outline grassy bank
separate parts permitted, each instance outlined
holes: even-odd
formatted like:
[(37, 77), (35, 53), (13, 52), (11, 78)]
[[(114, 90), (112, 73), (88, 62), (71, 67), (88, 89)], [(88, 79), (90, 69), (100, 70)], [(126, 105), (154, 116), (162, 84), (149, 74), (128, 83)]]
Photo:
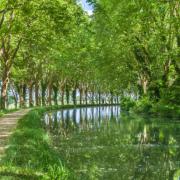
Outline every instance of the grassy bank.
[(132, 98), (123, 98), (121, 101), (121, 109), (133, 113), (141, 114), (146, 115), (160, 117), (164, 117), (180, 119), (180, 106), (176, 104), (168, 103), (162, 101), (156, 102), (154, 102), (150, 100), (147, 98), (143, 98), (139, 100), (136, 101), (131, 99)]
[[(57, 107), (36, 108), (31, 111), (24, 117), (20, 120), (17, 127), (15, 131), (12, 135), (9, 141), (9, 146), (4, 156), (1, 161), (0, 168), (0, 175), (1, 179), (57, 179), (61, 178), (62, 179), (67, 179), (70, 175), (69, 171), (65, 168), (64, 164), (58, 156), (51, 145), (51, 140), (49, 136), (42, 127), (41, 119), (45, 111), (58, 109), (61, 107), (55, 106)], [(62, 108), (67, 108), (66, 106)]]

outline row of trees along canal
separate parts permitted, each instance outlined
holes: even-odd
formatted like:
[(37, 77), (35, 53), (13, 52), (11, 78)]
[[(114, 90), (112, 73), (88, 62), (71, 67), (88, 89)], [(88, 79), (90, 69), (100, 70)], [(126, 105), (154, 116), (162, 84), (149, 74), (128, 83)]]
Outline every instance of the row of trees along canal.
[(5, 109), (8, 103), (8, 99), (13, 99), (15, 105), (19, 103), (21, 107), (26, 105), (26, 99), (29, 100), (29, 106), (38, 105), (57, 104), (59, 99), (63, 105), (65, 101), (69, 104), (70, 98), (76, 105), (78, 95), (80, 103), (97, 103), (118, 102), (118, 96), (130, 95), (134, 95), (140, 98), (146, 96), (155, 101), (159, 101), (166, 98), (168, 102), (179, 103), (178, 89), (180, 68), (178, 59), (179, 55), (180, 40), (179, 31), (179, 1), (161, 1), (153, 0), (146, 2), (147, 1), (121, 0), (109, 0), (89, 1), (94, 7), (94, 12), (92, 16), (88, 16), (77, 3), (75, 0), (32, 0), (28, 1), (24, 0), (1, 0), (0, 9), (0, 72), (2, 80), (1, 83), (1, 108)]

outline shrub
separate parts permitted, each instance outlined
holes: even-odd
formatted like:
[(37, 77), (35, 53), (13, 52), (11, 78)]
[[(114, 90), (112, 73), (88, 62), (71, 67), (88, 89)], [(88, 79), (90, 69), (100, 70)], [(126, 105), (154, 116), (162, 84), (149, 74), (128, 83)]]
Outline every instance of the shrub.
[(178, 118), (180, 118), (180, 107), (176, 105), (169, 104), (165, 104), (161, 102), (160, 102), (156, 104), (155, 104), (152, 109), (152, 113), (155, 114), (165, 117)]
[(145, 97), (136, 102), (136, 104), (133, 109), (135, 112), (142, 113), (150, 113), (153, 106), (151, 100), (150, 102), (149, 98)]
[(135, 106), (135, 101), (133, 100), (129, 97), (125, 97), (121, 99), (121, 103), (120, 103), (122, 111), (123, 110), (128, 111)]

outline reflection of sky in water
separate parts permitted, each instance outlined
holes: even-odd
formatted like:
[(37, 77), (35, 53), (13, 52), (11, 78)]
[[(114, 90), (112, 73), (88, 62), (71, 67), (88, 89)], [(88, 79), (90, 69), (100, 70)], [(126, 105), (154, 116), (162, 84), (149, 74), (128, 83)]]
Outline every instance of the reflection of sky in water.
[(115, 119), (117, 122), (119, 117), (120, 111), (120, 107), (118, 106), (103, 106), (101, 107), (94, 107), (82, 108), (70, 109), (62, 110), (55, 112), (49, 112), (45, 114), (44, 119), (45, 123), (48, 125), (53, 122), (55, 121), (59, 122), (63, 120), (64, 121), (66, 122), (68, 120), (75, 122), (76, 124), (80, 124), (80, 122), (84, 120), (89, 121), (109, 120), (113, 118), (114, 119)]

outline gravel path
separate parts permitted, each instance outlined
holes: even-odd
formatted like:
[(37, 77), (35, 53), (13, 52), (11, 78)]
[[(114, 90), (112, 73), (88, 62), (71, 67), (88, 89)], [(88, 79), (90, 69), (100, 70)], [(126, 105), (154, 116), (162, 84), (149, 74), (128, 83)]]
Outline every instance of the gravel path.
[(2, 156), (6, 148), (7, 148), (8, 140), (13, 131), (16, 127), (18, 120), (20, 119), (30, 111), (30, 109), (24, 109), (11, 113), (7, 114), (0, 118), (0, 157)]

